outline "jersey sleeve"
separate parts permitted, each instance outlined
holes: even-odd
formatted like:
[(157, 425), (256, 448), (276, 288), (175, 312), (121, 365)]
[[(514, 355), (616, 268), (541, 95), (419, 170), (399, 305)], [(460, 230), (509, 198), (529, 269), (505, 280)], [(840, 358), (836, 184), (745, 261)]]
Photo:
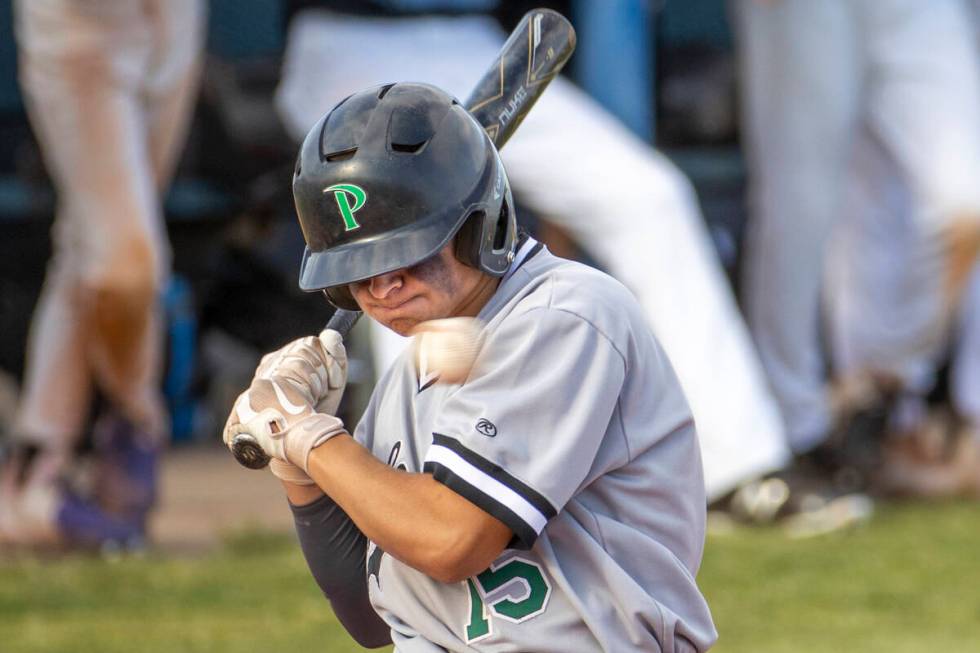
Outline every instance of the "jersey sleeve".
[(354, 429), (350, 431), (353, 439), (369, 450), (373, 451), (375, 443), (375, 430), (378, 419), (378, 414), (382, 404), (391, 391), (391, 387), (395, 384), (396, 374), (402, 362), (399, 357), (379, 378), (359, 419)]
[(586, 478), (615, 410), (625, 375), (625, 360), (610, 340), (581, 316), (562, 310), (542, 307), (508, 318), (487, 338), (470, 379), (446, 399), (434, 424), (431, 444), (422, 470), (508, 525), (515, 534), (518, 546), (530, 548), (548, 521), (557, 514)]
[(374, 438), (374, 427), (376, 419), (377, 405), (377, 399), (378, 394), (376, 390), (372, 395), (354, 429), (350, 432), (355, 441), (370, 450), (372, 449)]

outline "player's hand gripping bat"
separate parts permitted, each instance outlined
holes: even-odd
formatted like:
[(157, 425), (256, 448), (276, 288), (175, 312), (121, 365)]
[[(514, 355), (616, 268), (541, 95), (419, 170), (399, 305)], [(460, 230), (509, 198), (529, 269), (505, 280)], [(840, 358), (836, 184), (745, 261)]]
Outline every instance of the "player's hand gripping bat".
[[(550, 82), (557, 75), (573, 53), (576, 43), (575, 30), (564, 16), (550, 9), (535, 9), (526, 13), (502, 47), (497, 58), (472, 91), (465, 106), (485, 130), (498, 150), (506, 143)], [(261, 469), (269, 463), (269, 457), (251, 435), (243, 433), (235, 436), (231, 445), (232, 452), (239, 464), (252, 469)], [(330, 319), (325, 328), (335, 330), (345, 337), (360, 316), (360, 312), (338, 309)]]

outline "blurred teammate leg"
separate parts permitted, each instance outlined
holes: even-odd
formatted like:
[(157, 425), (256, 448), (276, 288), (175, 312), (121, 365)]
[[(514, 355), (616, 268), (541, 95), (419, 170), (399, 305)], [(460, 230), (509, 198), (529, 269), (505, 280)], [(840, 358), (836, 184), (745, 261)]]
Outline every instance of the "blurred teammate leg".
[[(947, 0), (926, 5), (907, 0), (865, 4), (863, 17), (866, 57), (871, 74), (867, 87), (867, 134), (862, 136), (854, 178), (856, 204), (848, 207), (836, 264), (829, 273), (838, 277), (829, 299), (833, 316), (838, 370), (890, 375), (899, 382), (905, 399), (897, 405), (892, 427), (898, 432), (923, 438), (933, 427), (926, 418), (926, 396), (933, 386), (941, 358), (949, 350), (957, 315), (964, 309), (964, 289), (975, 266), (980, 239), (980, 135), (980, 66), (968, 3), (961, 0)], [(911, 467), (912, 458), (904, 462), (901, 477), (888, 481), (896, 487), (903, 482), (909, 491), (935, 495), (955, 491), (956, 476), (938, 465), (928, 474)], [(962, 361), (955, 361), (954, 386), (962, 382)], [(914, 453), (914, 438), (903, 449)], [(963, 391), (954, 389), (954, 400)]]
[(894, 379), (907, 391), (924, 397), (933, 387), (941, 344), (934, 318), (941, 305), (941, 286), (934, 256), (924, 245), (912, 216), (912, 196), (895, 162), (874, 135), (863, 129), (857, 137), (842, 219), (835, 230), (828, 251), (825, 300), (833, 373), (841, 378), (856, 378), (868, 372)]
[(841, 193), (849, 159), (851, 138), (859, 117), (860, 77), (853, 3), (843, 0), (783, 0), (776, 2), (737, 0), (734, 11), (742, 77), (743, 132), (750, 170), (750, 198), (751, 218), (747, 228), (744, 275), (746, 315), (783, 414), (791, 447), (799, 454), (819, 445), (829, 431), (832, 423), (820, 337), (820, 298), (827, 240), (841, 207)]
[(980, 247), (980, 99), (980, 60), (972, 8), (967, 0), (943, 0), (924, 5), (913, 0), (891, 0), (881, 3), (867, 3), (867, 46), (874, 72), (868, 95), (870, 127), (896, 164), (910, 192), (912, 217), (922, 249), (931, 259), (912, 272), (929, 276), (940, 284), (940, 305), (933, 317), (940, 338), (947, 335)]
[(966, 422), (973, 431), (973, 437), (980, 439), (980, 262), (974, 268), (971, 280), (963, 299), (957, 342), (953, 351), (953, 359), (951, 373), (951, 392), (954, 409)]
[[(157, 191), (163, 176), (156, 169), (170, 166), (174, 155), (153, 154), (172, 147), (173, 137), (149, 130), (165, 128), (179, 134), (180, 121), (158, 121), (156, 104), (180, 97), (187, 78), (196, 74), (202, 14), (197, 0), (162, 2), (75, 3), (62, 0), (33, 0), (17, 4), (22, 83), (31, 120), (59, 195), (54, 242), (54, 257), (40, 308), (34, 320), (18, 431), (43, 452), (58, 452), (63, 468), (87, 414), (89, 387), (95, 382), (117, 412), (147, 441), (141, 447), (150, 451), (164, 434), (166, 421), (158, 388), (160, 344), (156, 311), (157, 295), (169, 269), (169, 250)], [(92, 519), (62, 519), (67, 530), (78, 529), (83, 540), (91, 535)], [(169, 52), (156, 49), (169, 38)], [(152, 84), (167, 77), (170, 84)], [(66, 318), (53, 322), (52, 315)]]
[(875, 74), (868, 80), (866, 129), (859, 138), (845, 221), (840, 225), (840, 247), (829, 270), (833, 292), (829, 293), (837, 369), (843, 371), (868, 369), (896, 375), (907, 390), (924, 394), (931, 389), (939, 359), (948, 346), (970, 271), (975, 267), (980, 225), (980, 96), (980, 60), (970, 20), (970, 7), (964, 0), (945, 0), (925, 5), (909, 0), (893, 0), (867, 4), (865, 15), (867, 62)]
[[(159, 380), (162, 350), (161, 317), (159, 313), (159, 292), (155, 292), (145, 336), (133, 342), (134, 348), (98, 371), (104, 386), (118, 388), (112, 395), (119, 398), (122, 416), (109, 415), (97, 424), (94, 435), (100, 462), (100, 471), (97, 492), (100, 503), (118, 513), (129, 514), (143, 521), (155, 498), (157, 455), (168, 427), (164, 419), (158, 427), (136, 421), (132, 416), (139, 413), (124, 407), (159, 404)], [(198, 0), (175, 2), (156, 0), (146, 6), (153, 18), (148, 26), (159, 54), (148, 68), (143, 85), (143, 114), (148, 172), (156, 197), (161, 197), (169, 183), (186, 135), (197, 94), (202, 58), (204, 7)], [(166, 234), (163, 230), (157, 237), (166, 245)], [(163, 220), (154, 223), (162, 229)]]

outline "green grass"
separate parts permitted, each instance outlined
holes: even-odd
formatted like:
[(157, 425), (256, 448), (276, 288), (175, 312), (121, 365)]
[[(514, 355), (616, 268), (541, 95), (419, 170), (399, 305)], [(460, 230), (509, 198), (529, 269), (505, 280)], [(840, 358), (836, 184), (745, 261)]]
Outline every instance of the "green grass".
[[(874, 522), (856, 531), (794, 542), (771, 530), (746, 530), (709, 539), (699, 580), (708, 598), (721, 636), (716, 651), (739, 652), (940, 651), (967, 652), (980, 650), (980, 504), (957, 503), (937, 505), (915, 504), (880, 508)], [(40, 652), (217, 652), (320, 651), (329, 653), (359, 650), (337, 624), (309, 576), (292, 538), (245, 532), (233, 538), (221, 552), (203, 557), (170, 559), (157, 556), (110, 561), (81, 556), (45, 560), (20, 558), (0, 562), (0, 649), (5, 653)]]
[(709, 539), (699, 580), (711, 606), (720, 635), (717, 651), (763, 651), (768, 653), (858, 651), (899, 653), (917, 651), (980, 652), (980, 504), (953, 504), (912, 504), (879, 507), (874, 520), (856, 531), (797, 541), (787, 540), (776, 531), (742, 530), (735, 535)]
[(54, 560), (19, 559), (0, 564), (0, 650), (4, 653), (98, 653), (295, 652), (360, 651), (338, 623), (309, 575), (295, 544), (289, 537), (259, 533), (243, 533), (231, 538), (222, 553), (194, 558), (169, 559), (156, 556), (109, 561), (80, 555)]

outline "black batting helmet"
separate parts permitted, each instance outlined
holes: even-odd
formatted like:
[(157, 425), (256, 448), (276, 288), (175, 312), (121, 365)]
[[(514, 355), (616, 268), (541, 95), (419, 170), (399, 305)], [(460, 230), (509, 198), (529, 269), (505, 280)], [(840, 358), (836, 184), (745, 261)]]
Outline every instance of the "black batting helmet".
[(436, 254), (456, 236), (455, 255), (463, 263), (495, 276), (503, 276), (514, 254), (516, 226), (509, 183), (494, 145), (474, 118), (454, 98), (430, 84), (402, 83), (372, 88), (352, 95), (338, 104), (310, 130), (301, 148), (293, 177), (293, 192), (297, 213), (307, 246), (300, 271), (300, 288), (309, 291), (323, 289), (331, 303), (342, 308), (358, 308), (347, 288), (347, 284), (419, 263)]

